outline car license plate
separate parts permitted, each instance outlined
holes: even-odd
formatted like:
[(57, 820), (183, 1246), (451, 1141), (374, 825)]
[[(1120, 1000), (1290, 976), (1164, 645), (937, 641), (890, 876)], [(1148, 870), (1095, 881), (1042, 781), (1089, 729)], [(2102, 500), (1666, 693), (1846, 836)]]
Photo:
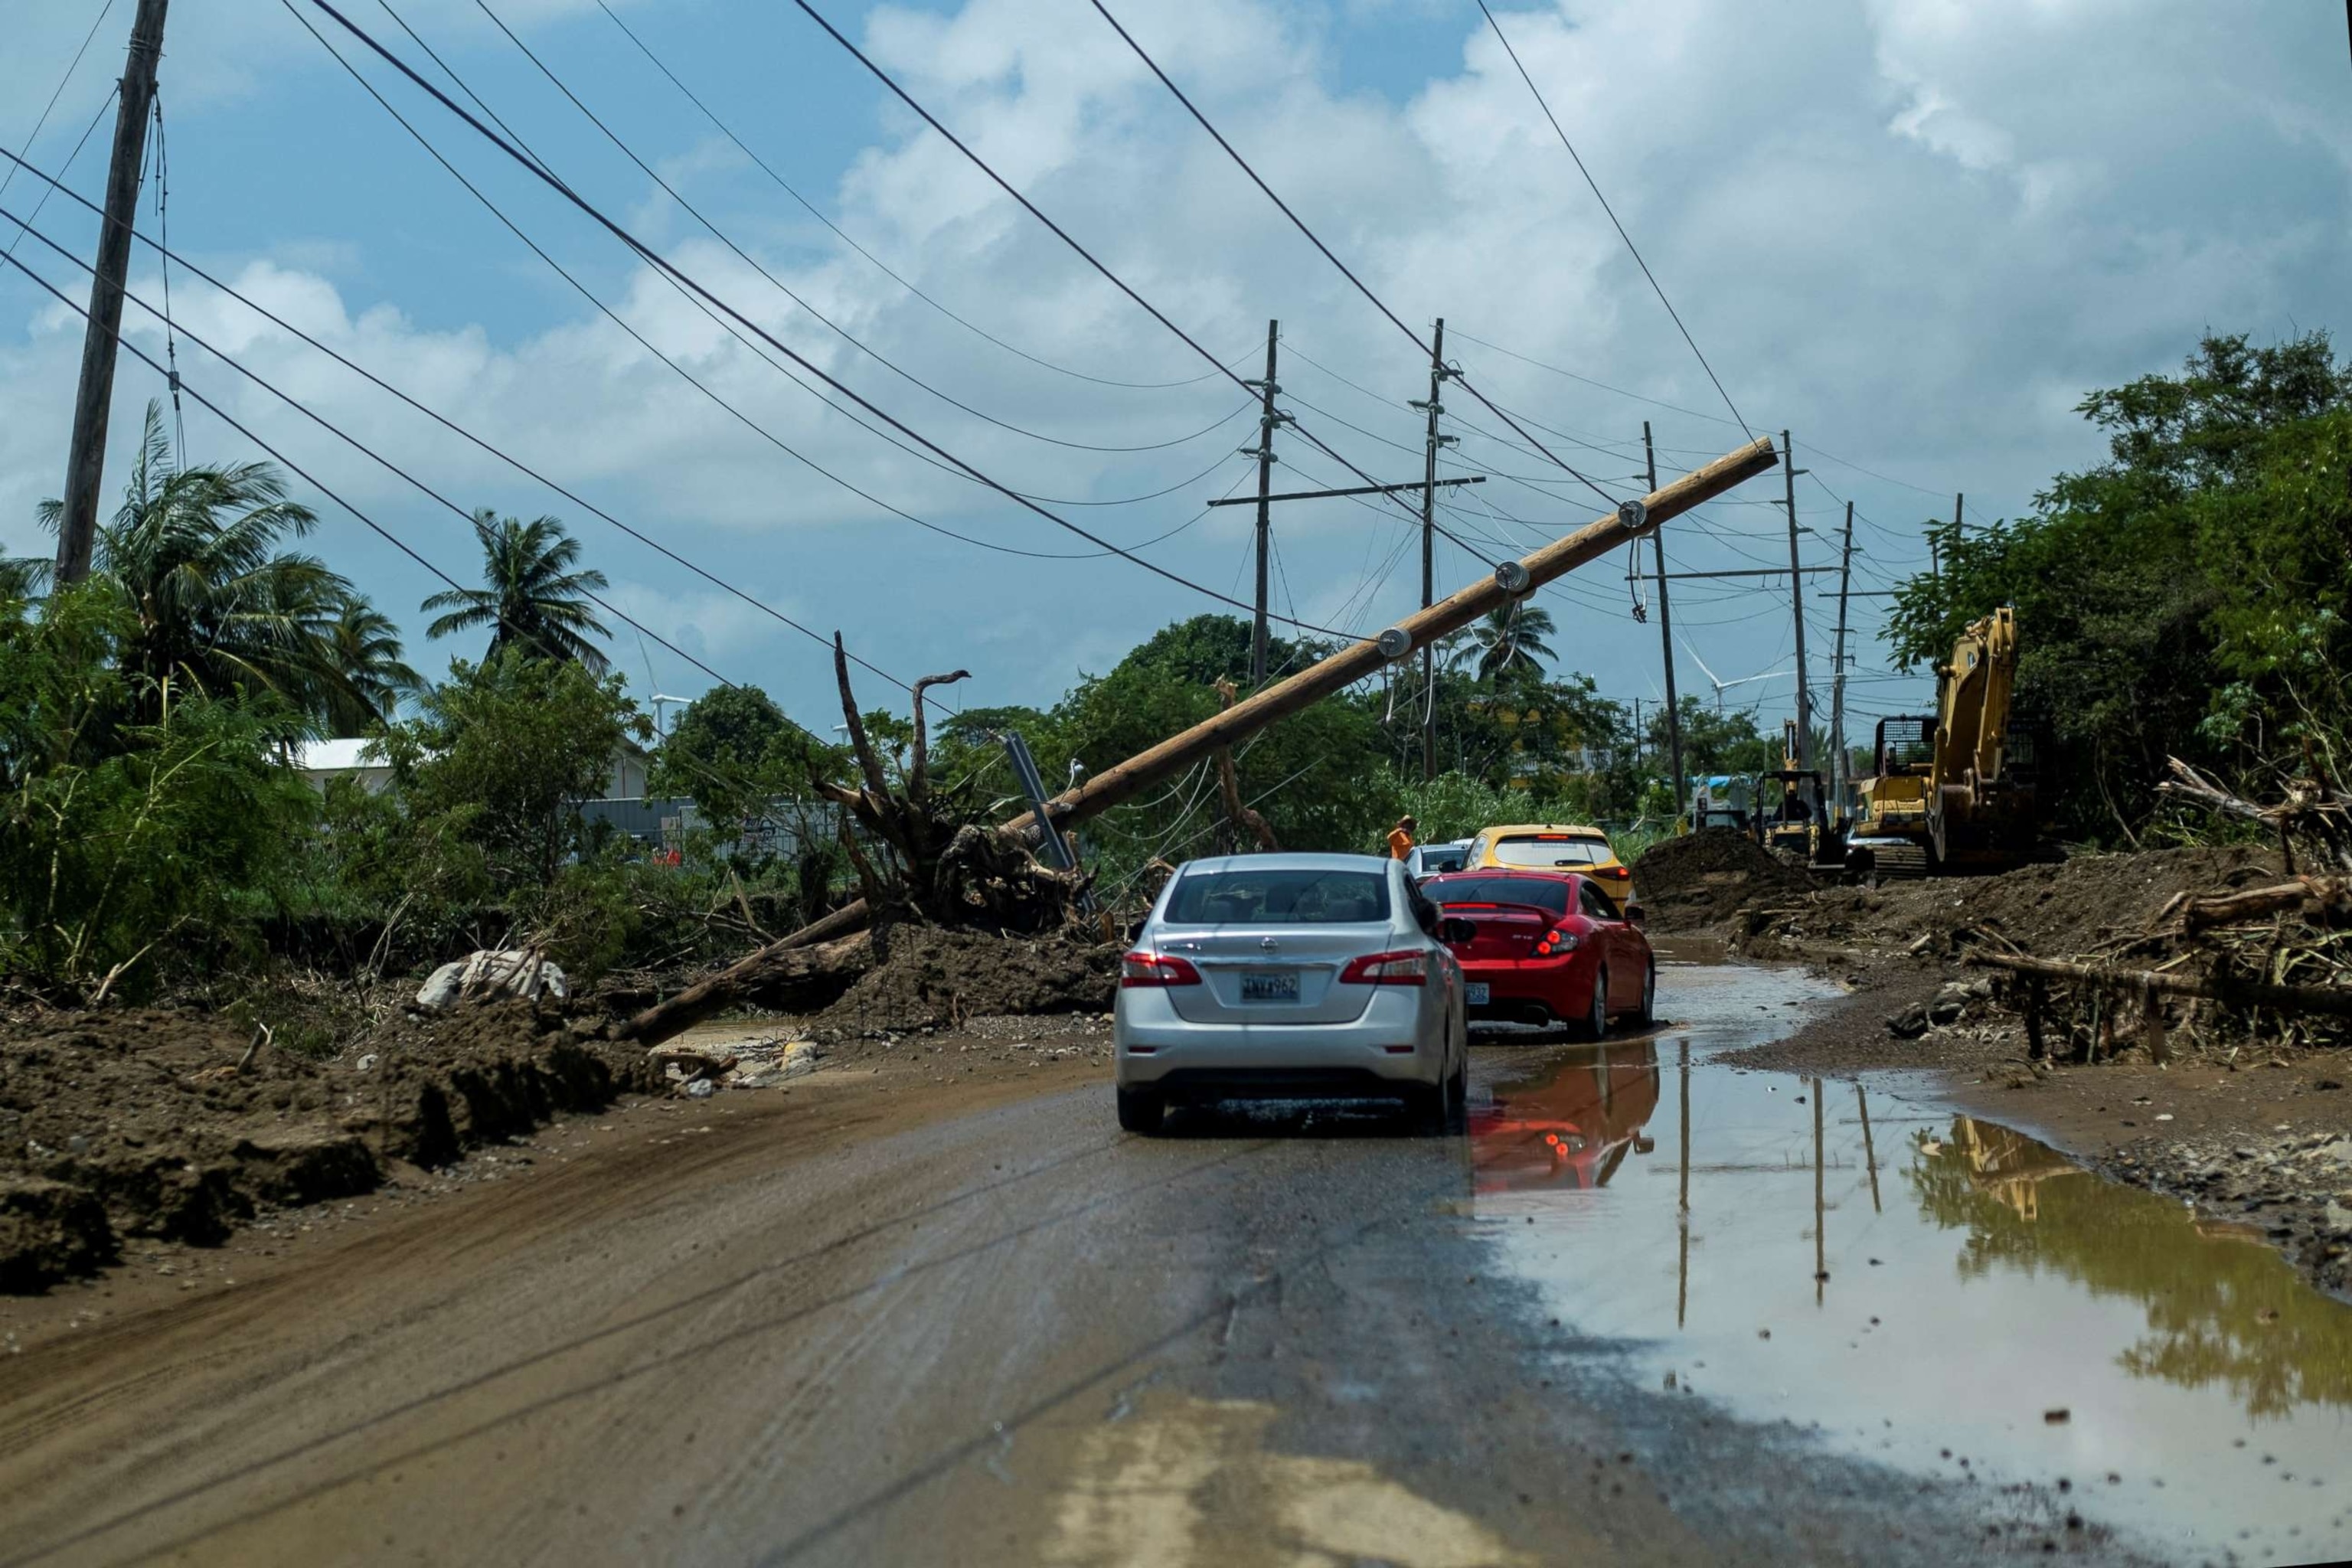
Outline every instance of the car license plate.
[(1465, 986), (1465, 1001), (1468, 1005), (1484, 1005), (1489, 1003), (1489, 984), (1486, 983), (1467, 983)]
[(1297, 973), (1244, 973), (1241, 977), (1241, 999), (1245, 1002), (1297, 1002), (1299, 994)]

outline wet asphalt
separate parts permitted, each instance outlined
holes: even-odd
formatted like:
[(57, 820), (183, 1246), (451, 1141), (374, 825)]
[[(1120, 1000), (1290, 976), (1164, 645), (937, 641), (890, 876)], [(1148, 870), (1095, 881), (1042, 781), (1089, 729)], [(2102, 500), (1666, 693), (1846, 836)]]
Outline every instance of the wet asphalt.
[(1468, 1137), (1406, 1137), (1389, 1115), (1335, 1105), (1181, 1112), (1156, 1140), (1118, 1134), (1104, 1082), (904, 1128), (856, 1128), (808, 1154), (739, 1134), (633, 1172), (589, 1173), (374, 1250), (322, 1300), (233, 1302), (124, 1353), (0, 1375), (0, 1563), (136, 1561), (1168, 1564), (1937, 1562), (2015, 1555), (2095, 1562), (2302, 1562), (2342, 1554), (2352, 1462), (2352, 1310), (2308, 1293), (2263, 1248), (2193, 1232), (2162, 1200), (2110, 1187), (2011, 1133), (1933, 1107), (1714, 1064), (1718, 1052), (1770, 1037), (1822, 992), (1792, 973), (1668, 967), (1663, 1027), (1596, 1047), (1512, 1036), (1476, 1049)]

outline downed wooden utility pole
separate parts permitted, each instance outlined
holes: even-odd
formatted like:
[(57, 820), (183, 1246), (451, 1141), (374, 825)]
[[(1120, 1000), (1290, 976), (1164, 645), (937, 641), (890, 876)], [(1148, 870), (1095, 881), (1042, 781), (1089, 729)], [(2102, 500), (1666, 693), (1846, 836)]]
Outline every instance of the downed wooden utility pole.
[(2180, 995), (2217, 1001), (2232, 1005), (2270, 1007), (2284, 1011), (2315, 1012), (2352, 1017), (2352, 988), (2287, 986), (2250, 980), (2201, 977), (2165, 972), (2117, 969), (2018, 954), (1971, 952), (1965, 961), (1971, 964), (1999, 968), (2029, 976), (2067, 980), (2108, 990)]
[[(1490, 575), (1413, 614), (1375, 637), (1359, 641), (1055, 798), (1047, 806), (1055, 823), (1066, 826), (1112, 809), (1213, 752), (1375, 674), (1384, 667), (1647, 533), (1657, 525), (1716, 498), (1776, 465), (1780, 457), (1770, 438), (1758, 438), (1517, 561), (1506, 561)], [(862, 900), (783, 938), (632, 1018), (623, 1033), (650, 1045), (739, 1000), (776, 968), (777, 955), (848, 935), (863, 928), (868, 912)], [(1004, 825), (1004, 830), (1026, 837), (1037, 829), (1036, 815), (1030, 811)]]

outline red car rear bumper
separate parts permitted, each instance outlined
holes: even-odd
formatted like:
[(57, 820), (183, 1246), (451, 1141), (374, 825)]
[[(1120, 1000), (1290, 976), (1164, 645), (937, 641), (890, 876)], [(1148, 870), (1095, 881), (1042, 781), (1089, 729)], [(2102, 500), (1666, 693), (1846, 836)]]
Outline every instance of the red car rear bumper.
[(1582, 1019), (1589, 1012), (1599, 956), (1596, 950), (1586, 946), (1562, 955), (1543, 959), (1508, 960), (1463, 960), (1462, 968), (1465, 986), (1486, 985), (1487, 1001), (1465, 1005), (1470, 1020), (1562, 1023)]

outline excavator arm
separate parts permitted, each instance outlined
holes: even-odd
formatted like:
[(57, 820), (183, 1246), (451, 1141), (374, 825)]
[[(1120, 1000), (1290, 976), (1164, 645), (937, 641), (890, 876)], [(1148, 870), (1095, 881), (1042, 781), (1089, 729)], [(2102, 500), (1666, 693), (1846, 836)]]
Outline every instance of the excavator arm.
[(1950, 663), (1938, 666), (1938, 712), (1928, 791), (1929, 824), (1938, 859), (1949, 859), (1955, 853), (1998, 852), (2031, 807), (2030, 793), (2013, 788), (2007, 752), (2018, 647), (2014, 611), (2005, 605), (1969, 625), (1957, 640)]

